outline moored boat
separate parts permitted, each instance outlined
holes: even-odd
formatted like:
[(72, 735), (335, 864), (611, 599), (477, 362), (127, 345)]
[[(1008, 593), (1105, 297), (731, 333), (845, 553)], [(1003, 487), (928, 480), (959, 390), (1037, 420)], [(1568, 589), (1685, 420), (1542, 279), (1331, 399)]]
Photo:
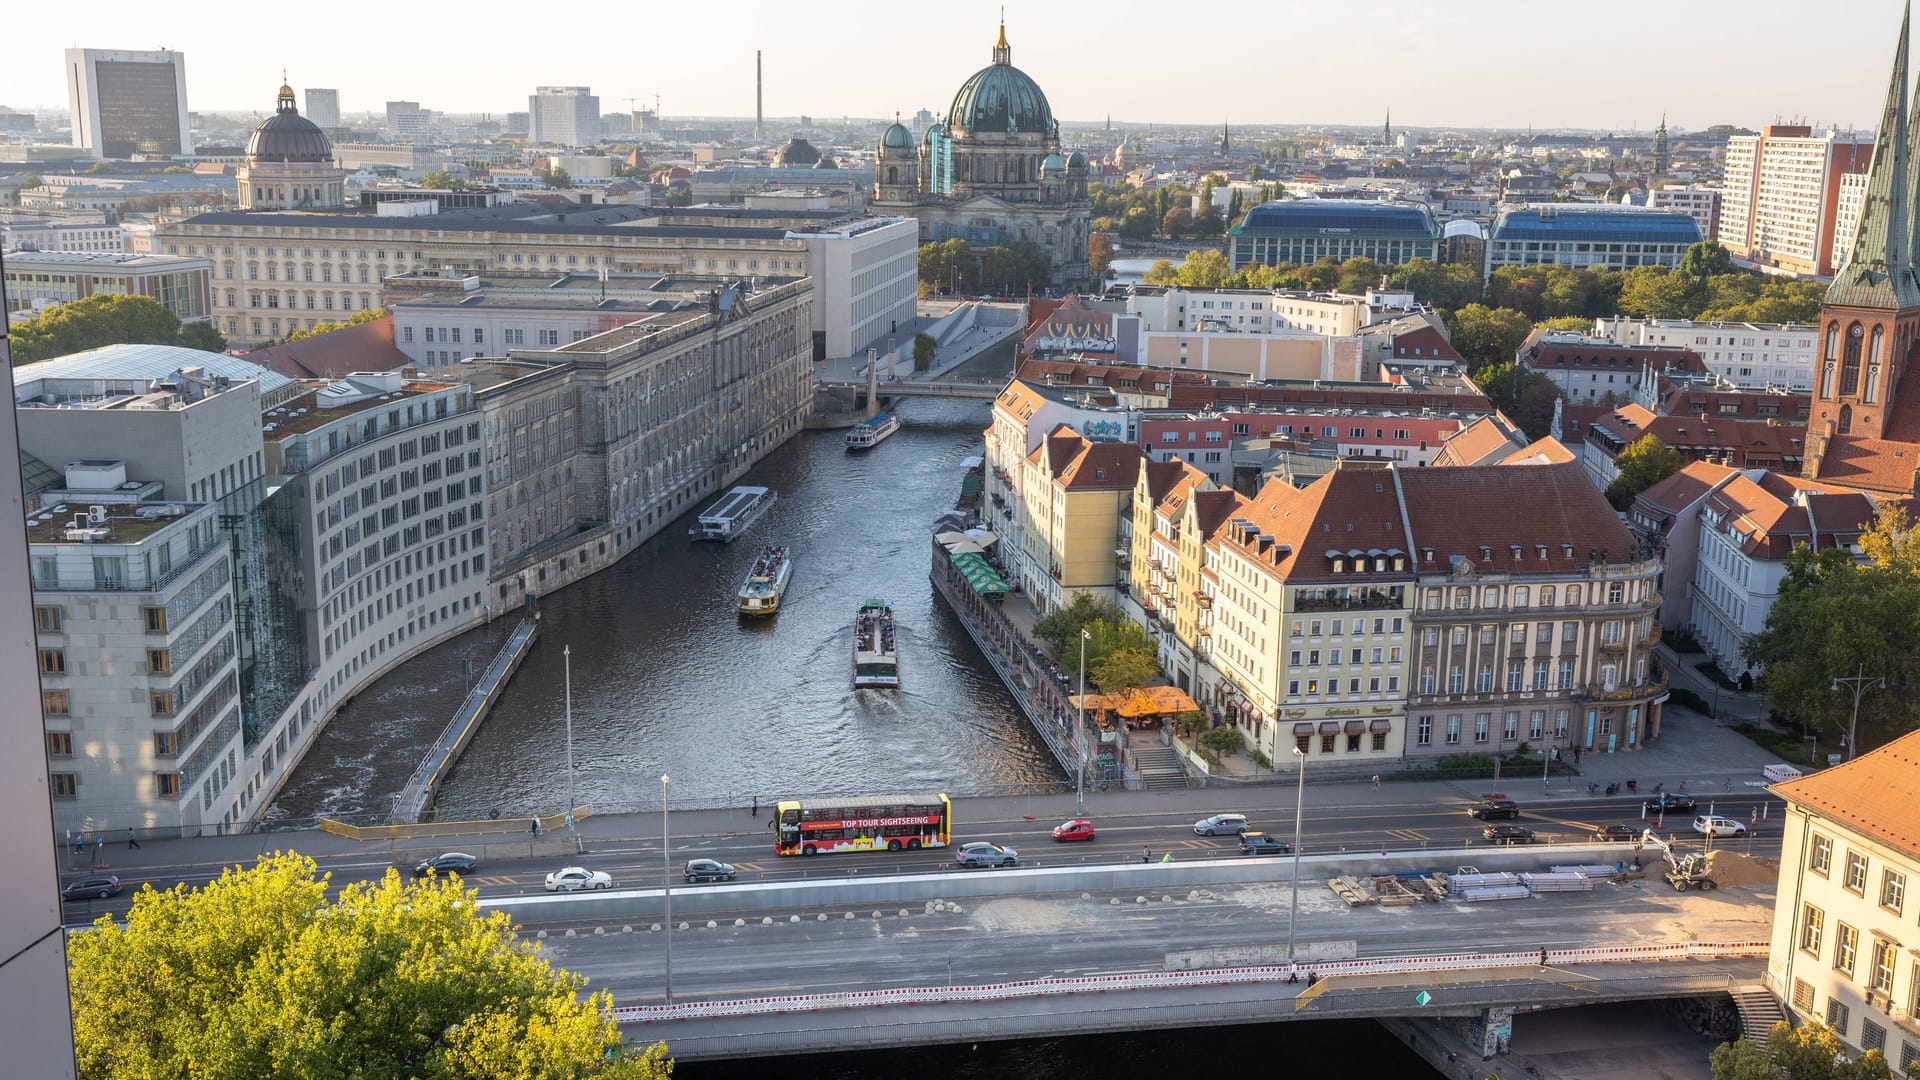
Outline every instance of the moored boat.
[(731, 489), (699, 516), (697, 526), (689, 531), (693, 539), (729, 542), (738, 536), (771, 507), (777, 499), (777, 493), (770, 488), (751, 486), (738, 486)]
[(897, 415), (891, 412), (881, 412), (863, 421), (850, 430), (846, 438), (846, 447), (850, 450), (869, 449), (900, 429), (902, 425)]
[(738, 591), (736, 601), (739, 615), (753, 617), (771, 616), (776, 613), (791, 575), (792, 565), (784, 546), (769, 545), (760, 553)]
[(863, 603), (856, 617), (855, 630), (853, 684), (855, 688), (896, 688), (900, 685), (898, 663), (897, 636), (892, 610), (885, 600), (869, 599)]

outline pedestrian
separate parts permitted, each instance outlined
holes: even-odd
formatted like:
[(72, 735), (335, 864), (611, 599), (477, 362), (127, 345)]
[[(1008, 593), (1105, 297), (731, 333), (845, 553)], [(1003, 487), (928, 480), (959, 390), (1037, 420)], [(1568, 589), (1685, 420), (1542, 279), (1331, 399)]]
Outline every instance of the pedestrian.
[(757, 817), (758, 807), (758, 800), (757, 795), (752, 796), (751, 816)]
[(74, 851), (76, 855), (84, 854), (85, 842), (84, 832), (73, 838)]
[(1376, 791), (1380, 788), (1381, 778), (1378, 773), (1372, 775), (1371, 780), (1371, 785), (1373, 790)]
[(138, 842), (134, 827), (129, 827), (128, 850), (138, 850), (141, 846)]
[(537, 816), (531, 819), (530, 833), (536, 837), (540, 834), (540, 823)]
[(1152, 862), (1152, 853), (1150, 847), (1144, 847), (1142, 860), (1143, 864)]
[(1540, 951), (1540, 957), (1539, 966), (1543, 968), (1547, 966), (1547, 962), (1548, 950), (1543, 947)]
[(1307, 985), (1310, 987), (1314, 986), (1318, 980), (1317, 973), (1310, 970), (1307, 975)]
[(95, 847), (97, 860), (103, 863), (104, 857), (104, 833), (100, 833), (96, 835), (96, 843)]
[(1751, 820), (1752, 824), (1757, 825), (1759, 818), (1760, 811), (1757, 805), (1752, 809)]

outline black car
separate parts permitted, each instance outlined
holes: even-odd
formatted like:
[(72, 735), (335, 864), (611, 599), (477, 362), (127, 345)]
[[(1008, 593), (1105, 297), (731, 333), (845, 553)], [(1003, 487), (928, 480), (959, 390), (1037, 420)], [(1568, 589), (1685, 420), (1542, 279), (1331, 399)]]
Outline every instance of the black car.
[(685, 880), (690, 883), (705, 881), (733, 881), (736, 876), (736, 869), (733, 865), (710, 859), (701, 858), (688, 861), (683, 872)]
[(1468, 810), (1469, 814), (1477, 819), (1484, 820), (1507, 818), (1517, 818), (1520, 814), (1520, 809), (1517, 803), (1510, 799), (1482, 799)]
[(63, 900), (104, 899), (118, 895), (123, 889), (116, 875), (100, 875), (77, 880), (67, 885), (62, 891)]
[(413, 872), (415, 876), (424, 876), (430, 873), (446, 874), (456, 872), (464, 874), (472, 872), (477, 866), (477, 858), (469, 853), (450, 852), (438, 855), (422, 861), (415, 866)]
[(1262, 856), (1267, 855), (1285, 855), (1291, 852), (1290, 844), (1278, 840), (1260, 831), (1249, 831), (1240, 834), (1239, 851), (1244, 855)]
[(1485, 839), (1496, 844), (1510, 845), (1515, 844), (1529, 844), (1534, 842), (1535, 834), (1531, 829), (1516, 825), (1497, 825), (1488, 827), (1482, 832)]
[(1629, 842), (1638, 838), (1642, 834), (1637, 830), (1625, 824), (1614, 823), (1598, 828), (1594, 834), (1594, 840), (1601, 842)]
[(1664, 793), (1644, 802), (1643, 807), (1644, 811), (1649, 814), (1692, 813), (1696, 806), (1696, 800), (1689, 796), (1673, 793)]

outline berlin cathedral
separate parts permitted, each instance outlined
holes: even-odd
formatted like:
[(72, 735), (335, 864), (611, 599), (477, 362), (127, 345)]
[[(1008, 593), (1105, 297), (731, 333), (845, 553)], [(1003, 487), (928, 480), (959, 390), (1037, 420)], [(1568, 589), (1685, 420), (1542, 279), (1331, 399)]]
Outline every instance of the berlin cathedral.
[(1031, 77), (1012, 65), (1003, 22), (990, 64), (973, 75), (960, 86), (944, 119), (936, 122), (918, 140), (898, 121), (885, 130), (879, 143), (873, 209), (916, 218), (921, 244), (960, 238), (976, 249), (1026, 240), (1044, 249), (1053, 259), (1052, 285), (1065, 289), (1089, 283), (1088, 244), (1091, 218), (1087, 158), (1077, 150), (1063, 157), (1057, 125), (1044, 93)]

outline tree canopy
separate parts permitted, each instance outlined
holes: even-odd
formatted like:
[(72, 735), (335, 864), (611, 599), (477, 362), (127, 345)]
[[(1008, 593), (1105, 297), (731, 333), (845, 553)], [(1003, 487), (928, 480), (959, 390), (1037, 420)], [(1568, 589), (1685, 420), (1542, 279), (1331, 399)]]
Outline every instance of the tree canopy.
[(1472, 372), (1472, 378), (1487, 396), (1493, 405), (1532, 439), (1544, 438), (1551, 433), (1552, 417), (1558, 391), (1550, 378), (1508, 360), (1502, 363), (1486, 365)]
[(1531, 329), (1531, 323), (1522, 312), (1509, 308), (1493, 307), (1475, 302), (1455, 311), (1446, 319), (1452, 344), (1466, 361), (1471, 371), (1485, 366), (1511, 362)]
[(1626, 512), (1641, 492), (1679, 471), (1687, 462), (1683, 455), (1667, 446), (1655, 436), (1648, 433), (1625, 448), (1615, 458), (1616, 477), (1604, 492), (1615, 511)]
[[(1097, 599), (1090, 593), (1076, 593), (1069, 602), (1036, 621), (1034, 635), (1052, 646), (1064, 667), (1077, 672), (1080, 658), (1080, 635), (1083, 629), (1087, 632), (1086, 655), (1089, 678), (1105, 690), (1100, 674), (1102, 663), (1111, 656), (1128, 651), (1145, 653), (1149, 670), (1128, 686), (1143, 685), (1158, 669), (1152, 646), (1141, 627), (1126, 616), (1113, 601)], [(1136, 674), (1134, 668), (1114, 669), (1113, 676), (1123, 680)]]
[(53, 307), (39, 315), (16, 324), (10, 330), (11, 356), (16, 365), (114, 344), (146, 344), (179, 345), (221, 352), (226, 342), (210, 324), (183, 325), (164, 305), (149, 297), (127, 294), (99, 294)]
[(291, 342), (359, 325), (385, 317), (388, 311), (384, 308), (358, 310), (343, 321), (320, 322), (311, 328), (292, 330), (282, 341)]
[(68, 941), (75, 1049), (81, 1077), (111, 1080), (191, 1075), (204, 1080), (249, 1080), (260, 1077), (408, 1077), (536, 1080), (591, 1077), (663, 1080), (673, 1068), (662, 1043), (646, 1049), (625, 1046), (604, 991), (583, 998), (586, 979), (555, 968), (534, 946), (517, 942), (505, 913), (479, 914), (473, 892), (446, 878), (406, 882), (391, 868), (380, 881), (349, 884), (330, 903), (327, 877), (304, 855), (263, 855), (252, 868), (231, 868), (202, 888), (142, 889), (122, 926), (108, 915)]
[(1743, 1038), (1718, 1046), (1710, 1055), (1709, 1063), (1713, 1080), (1892, 1080), (1892, 1072), (1882, 1052), (1872, 1049), (1854, 1057), (1832, 1030), (1816, 1020), (1796, 1029), (1783, 1019), (1770, 1029), (1764, 1049)]
[(1160, 669), (1152, 651), (1141, 647), (1129, 647), (1114, 650), (1097, 661), (1089, 660), (1090, 678), (1103, 693), (1116, 694), (1147, 685)]

